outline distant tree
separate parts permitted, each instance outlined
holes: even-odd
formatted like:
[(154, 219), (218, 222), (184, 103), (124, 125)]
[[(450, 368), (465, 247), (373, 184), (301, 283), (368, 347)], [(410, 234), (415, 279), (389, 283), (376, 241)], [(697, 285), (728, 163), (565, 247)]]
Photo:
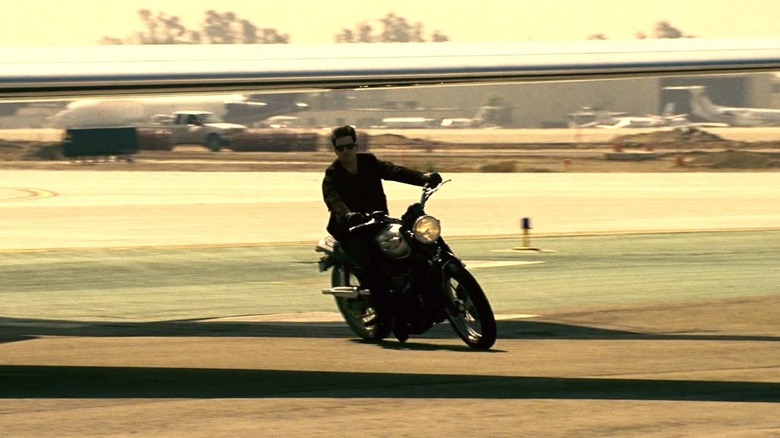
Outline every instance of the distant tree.
[(666, 21), (660, 21), (655, 24), (653, 35), (653, 38), (664, 39), (668, 39), (690, 37), (684, 35), (682, 31), (671, 25)]
[(167, 16), (165, 13), (159, 12), (155, 15), (149, 10), (139, 10), (139, 15), (147, 31), (137, 33), (138, 43), (143, 44), (180, 44), (191, 43), (190, 32), (181, 24), (179, 16)]
[(604, 40), (608, 39), (604, 33), (600, 33), (596, 34), (588, 35), (587, 40)]
[(205, 21), (201, 24), (207, 42), (211, 44), (229, 44), (233, 43), (235, 38), (233, 29), (231, 28), (235, 21), (236, 17), (234, 13), (230, 12), (226, 12), (222, 14), (213, 10), (207, 11)]
[(351, 30), (347, 29), (342, 29), (341, 33), (337, 34), (335, 38), (335, 42), (338, 43), (347, 43), (356, 42), (357, 38), (356, 38)]
[(445, 42), (449, 41), (449, 38), (438, 30), (434, 31), (434, 32), (431, 37), (431, 41), (434, 42)]
[(99, 40), (98, 44), (103, 45), (120, 45), (124, 44), (123, 40), (119, 38), (104, 36)]
[(220, 13), (213, 10), (206, 11), (206, 17), (202, 27), (208, 43), (213, 44), (266, 44), (289, 43), (289, 35), (282, 35), (275, 29), (263, 28), (259, 28), (248, 20), (243, 19), (239, 19), (235, 13), (231, 12)]
[(376, 42), (372, 36), (373, 29), (370, 25), (366, 23), (362, 23), (362, 24), (358, 26), (358, 37), (361, 42)]
[[(684, 34), (681, 30), (673, 26), (668, 21), (660, 21), (655, 24), (651, 37), (641, 31), (634, 34), (634, 39), (645, 39), (649, 38), (658, 39), (685, 38), (692, 38), (693, 36)], [(595, 34), (591, 34), (585, 38), (589, 40), (606, 40), (609, 38), (603, 33), (597, 33)]]
[(422, 24), (418, 23), (413, 26), (411, 25), (403, 18), (390, 13), (385, 18), (378, 20), (383, 24), (384, 29), (380, 36), (381, 42), (422, 42), (421, 33)]
[(378, 20), (381, 25), (382, 29), (378, 34), (374, 32), (374, 28), (369, 24), (365, 22), (359, 23), (354, 30), (350, 29), (343, 29), (339, 34), (335, 35), (334, 40), (338, 43), (350, 43), (423, 42), (427, 41), (436, 42), (442, 42), (449, 41), (449, 37), (437, 30), (426, 40), (423, 23), (418, 23), (410, 24), (405, 18), (398, 16), (393, 13), (388, 13), (385, 17)]
[(124, 39), (113, 37), (105, 36), (100, 40), (100, 44), (253, 44), (266, 44), (289, 43), (290, 37), (286, 34), (280, 34), (276, 29), (260, 28), (248, 20), (240, 19), (237, 14), (230, 12), (221, 13), (213, 10), (207, 11), (200, 30), (188, 30), (181, 22), (179, 16), (169, 16), (162, 12), (154, 13), (146, 8), (138, 11), (139, 16), (144, 26), (144, 30)]

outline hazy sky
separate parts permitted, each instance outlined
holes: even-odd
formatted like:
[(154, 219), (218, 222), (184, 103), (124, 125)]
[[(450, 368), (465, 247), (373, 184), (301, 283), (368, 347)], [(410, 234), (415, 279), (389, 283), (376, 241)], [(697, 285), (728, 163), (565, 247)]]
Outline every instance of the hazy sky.
[(231, 11), (261, 27), (274, 28), (291, 36), (293, 43), (332, 43), (334, 35), (363, 21), (378, 25), (377, 20), (392, 12), (411, 23), (423, 22), (427, 36), (437, 29), (456, 42), (480, 42), (541, 40), (582, 40), (593, 33), (604, 33), (609, 39), (630, 39), (637, 32), (651, 34), (655, 23), (664, 20), (687, 34), (703, 37), (749, 37), (780, 36), (780, 0), (473, 0), (469, 1), (449, 0), (265, 0), (123, 0), (119, 1), (97, 0), (0, 0), (0, 46), (47, 45), (94, 45), (104, 36), (124, 38), (144, 29), (136, 11), (143, 9), (179, 16), (188, 29), (199, 29), (206, 10)]

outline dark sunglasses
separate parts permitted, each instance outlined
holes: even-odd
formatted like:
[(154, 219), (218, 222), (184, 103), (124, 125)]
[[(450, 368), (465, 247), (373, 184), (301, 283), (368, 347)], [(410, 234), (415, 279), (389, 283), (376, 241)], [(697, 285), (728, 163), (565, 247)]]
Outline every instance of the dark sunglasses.
[(357, 145), (356, 143), (350, 143), (352, 144), (340, 145), (334, 146), (334, 149), (337, 151), (341, 152), (345, 150), (350, 150), (354, 149)]

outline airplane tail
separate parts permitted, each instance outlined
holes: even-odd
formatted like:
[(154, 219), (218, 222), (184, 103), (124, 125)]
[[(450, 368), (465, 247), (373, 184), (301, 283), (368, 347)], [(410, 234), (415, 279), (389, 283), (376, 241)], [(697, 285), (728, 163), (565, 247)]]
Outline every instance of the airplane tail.
[(675, 116), (674, 112), (676, 105), (674, 102), (668, 102), (665, 106), (663, 111), (661, 114), (662, 118), (666, 119)]
[(471, 120), (471, 127), (482, 127), (490, 125), (495, 123), (497, 118), (497, 112), (499, 108), (495, 106), (486, 105), (479, 108), (474, 116)]
[(706, 87), (701, 85), (697, 85), (693, 86), (675, 86), (663, 87), (667, 90), (686, 90), (690, 92), (690, 99), (691, 111), (697, 116), (709, 121), (716, 122), (722, 122), (726, 121), (721, 115), (719, 111), (720, 107), (712, 102), (706, 92)]

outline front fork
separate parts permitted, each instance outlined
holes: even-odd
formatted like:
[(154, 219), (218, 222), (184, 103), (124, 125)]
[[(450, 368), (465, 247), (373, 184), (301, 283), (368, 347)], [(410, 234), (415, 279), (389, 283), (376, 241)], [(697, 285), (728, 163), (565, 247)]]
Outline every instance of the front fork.
[(442, 241), (442, 246), (438, 256), (438, 260), (441, 265), (441, 289), (446, 300), (445, 305), (453, 311), (462, 315), (468, 313), (466, 303), (458, 296), (457, 291), (452, 289), (450, 278), (454, 277), (458, 272), (466, 268), (465, 263), (450, 250), (448, 245)]
[(455, 293), (451, 288), (450, 279), (454, 273), (466, 266), (458, 257), (453, 254), (448, 245), (442, 241), (431, 258), (427, 276), (426, 287), (421, 288), (428, 294), (425, 300), (430, 304), (436, 323), (443, 321), (447, 317), (447, 312), (462, 311), (463, 304), (457, 297)]

